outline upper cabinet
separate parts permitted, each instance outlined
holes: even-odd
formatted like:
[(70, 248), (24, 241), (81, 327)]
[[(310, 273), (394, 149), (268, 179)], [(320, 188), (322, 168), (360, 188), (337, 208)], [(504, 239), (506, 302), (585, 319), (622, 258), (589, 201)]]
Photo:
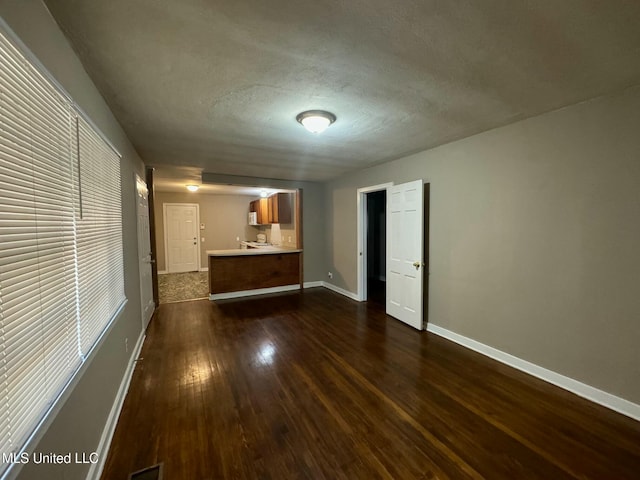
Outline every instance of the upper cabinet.
[(288, 224), (292, 223), (292, 193), (277, 193), (265, 198), (261, 198), (250, 202), (250, 212), (256, 212), (257, 220), (257, 224), (262, 225), (279, 223), (280, 224)]
[(268, 197), (269, 223), (288, 224), (292, 223), (292, 193), (277, 193)]
[(250, 212), (256, 212), (257, 216), (257, 224), (261, 225), (265, 225), (270, 223), (270, 210), (269, 203), (267, 198), (261, 198), (250, 202)]

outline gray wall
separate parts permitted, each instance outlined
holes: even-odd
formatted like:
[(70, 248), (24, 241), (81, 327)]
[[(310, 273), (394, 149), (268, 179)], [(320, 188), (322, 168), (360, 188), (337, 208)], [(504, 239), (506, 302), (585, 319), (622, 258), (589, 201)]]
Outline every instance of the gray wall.
[[(91, 81), (57, 25), (40, 0), (0, 0), (0, 14), (13, 30), (71, 95), (80, 106), (122, 153), (122, 168), (125, 289), (128, 302), (119, 318), (93, 356), (84, 373), (66, 399), (65, 403), (50, 422), (34, 449), (43, 453), (92, 452), (97, 448), (103, 429), (131, 355), (131, 347), (129, 353), (125, 353), (125, 338), (131, 346), (135, 344), (141, 332), (141, 311), (136, 232), (136, 201), (134, 193), (134, 172), (143, 173), (143, 165), (121, 128)], [(81, 464), (61, 465), (42, 465), (28, 464), (21, 471), (18, 478), (25, 480), (63, 479), (67, 480), (85, 478), (89, 467)]]
[(399, 183), (420, 178), (431, 183), (431, 274), (429, 284), (429, 319), (432, 323), (636, 403), (640, 403), (640, 87), (555, 111), (337, 179), (326, 186), (327, 242), (328, 270), (333, 270), (335, 285), (356, 292), (356, 189), (391, 181)]

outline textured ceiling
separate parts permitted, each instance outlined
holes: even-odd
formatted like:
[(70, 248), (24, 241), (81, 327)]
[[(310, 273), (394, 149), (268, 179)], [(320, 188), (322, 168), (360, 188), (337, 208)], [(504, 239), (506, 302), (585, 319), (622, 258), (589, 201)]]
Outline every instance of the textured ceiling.
[[(351, 170), (396, 158), (518, 120), (640, 83), (640, 1), (564, 0), (507, 1), (311, 0), (284, 1), (280, 0), (44, 0), (146, 164), (196, 167), (207, 172), (289, 179), (326, 180)], [(320, 136), (307, 133), (295, 120), (297, 113), (309, 109), (326, 109), (337, 115), (338, 121)]]

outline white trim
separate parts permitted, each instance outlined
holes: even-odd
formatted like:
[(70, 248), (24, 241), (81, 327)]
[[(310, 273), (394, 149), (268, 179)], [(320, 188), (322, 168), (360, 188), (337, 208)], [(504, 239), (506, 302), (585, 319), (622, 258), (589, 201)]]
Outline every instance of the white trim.
[(86, 479), (89, 480), (96, 480), (100, 478), (106, 461), (110, 446), (120, 413), (122, 409), (131, 381), (137, 360), (139, 356), (145, 337), (143, 330), (140, 335), (130, 358), (128, 367), (124, 375), (104, 428), (96, 451), (98, 455), (98, 462), (90, 466)]
[(211, 294), (209, 295), (209, 299), (213, 301), (218, 300), (230, 299), (258, 295), (291, 291), (297, 290), (301, 289), (299, 284), (293, 284), (295, 285), (290, 285), (256, 289), (223, 293)]
[(157, 273), (159, 274), (157, 275), (162, 275), (170, 273), (166, 270), (161, 270), (160, 272), (160, 269)]
[(426, 330), (484, 355), (564, 389), (593, 402), (632, 418), (640, 421), (640, 405), (631, 402), (578, 381), (491, 347), (428, 322)]
[(322, 282), (322, 286), (337, 293), (356, 301), (360, 302), (363, 301), (359, 299), (358, 295), (352, 292), (351, 292), (327, 282)]
[(366, 211), (367, 209), (366, 194), (378, 191), (385, 191), (394, 184), (391, 182), (357, 189), (357, 281), (357, 288), (356, 301), (367, 301), (366, 280), (367, 276), (366, 263), (367, 252), (366, 251), (366, 233), (367, 231), (365, 223), (367, 218)]
[[(298, 284), (285, 286), (250, 290), (217, 294), (209, 294), (209, 300), (218, 300), (243, 297), (271, 293), (275, 293), (298, 290), (300, 288)], [(308, 288), (321, 287), (325, 286), (322, 281), (303, 282), (303, 288)]]
[[(198, 226), (197, 237), (199, 240), (200, 232), (199, 228), (200, 222), (200, 218), (199, 203), (190, 203), (168, 202), (163, 204), (163, 235), (165, 259), (165, 267), (168, 274), (169, 272), (169, 265), (168, 254), (169, 250), (168, 245), (167, 208), (167, 206), (195, 206), (196, 210), (196, 226)], [(201, 243), (198, 239), (197, 244), (197, 258), (196, 263), (199, 267), (201, 264)], [(186, 272), (175, 272), (178, 273), (188, 273)]]
[(201, 272), (208, 272), (209, 268), (208, 270), (208, 267), (200, 267), (199, 270)]

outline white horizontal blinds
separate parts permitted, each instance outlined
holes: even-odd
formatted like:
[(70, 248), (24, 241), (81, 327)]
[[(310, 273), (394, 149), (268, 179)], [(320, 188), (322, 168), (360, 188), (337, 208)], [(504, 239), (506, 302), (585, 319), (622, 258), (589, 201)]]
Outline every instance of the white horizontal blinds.
[(73, 132), (70, 127), (72, 116), (70, 105), (24, 58), (4, 37), (0, 36), (0, 280), (1, 322), (0, 357), (2, 361), (2, 393), (0, 438), (2, 453), (14, 452), (20, 449), (80, 364), (76, 339), (77, 312), (75, 307), (76, 281), (74, 190), (71, 180), (73, 167)]
[(80, 346), (82, 354), (86, 355), (114, 315), (125, 299), (123, 274), (122, 219), (120, 184), (120, 158), (92, 128), (87, 122), (80, 118), (79, 123), (80, 190), (81, 216), (77, 221), (77, 243), (80, 321)]

